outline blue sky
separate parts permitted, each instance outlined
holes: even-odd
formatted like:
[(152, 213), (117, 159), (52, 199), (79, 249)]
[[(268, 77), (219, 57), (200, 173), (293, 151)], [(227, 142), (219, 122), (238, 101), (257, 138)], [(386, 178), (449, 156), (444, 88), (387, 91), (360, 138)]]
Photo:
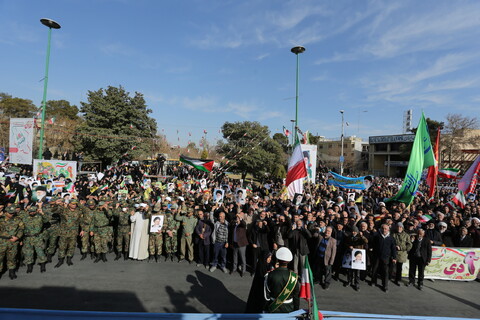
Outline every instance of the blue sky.
[(86, 101), (87, 91), (121, 84), (130, 92), (142, 92), (158, 123), (159, 133), (165, 133), (172, 143), (184, 145), (190, 140), (198, 142), (206, 128), (211, 144), (220, 137), (219, 130), (224, 121), (256, 120), (270, 127), (272, 133), (281, 132), (283, 126), (290, 128), (295, 115), (295, 83), (296, 57), (289, 50), (296, 45), (306, 46), (306, 52), (300, 55), (299, 127), (330, 138), (340, 137), (341, 123), (340, 109), (345, 110), (345, 118), (349, 123), (345, 134), (367, 138), (371, 135), (402, 133), (403, 113), (408, 109), (413, 109), (415, 127), (422, 109), (428, 117), (441, 121), (451, 112), (474, 116), (478, 114), (480, 99), (480, 54), (480, 1), (298, 1), (254, 1), (202, 0), (180, 1), (114, 0), (70, 0), (52, 1), (0, 0), (0, 49), (1, 65), (0, 90), (16, 96), (31, 99), (39, 106), (41, 100), (48, 30), (38, 21), (45, 16), (62, 24), (62, 29), (53, 31), (48, 99), (66, 99), (79, 106), (79, 101)]

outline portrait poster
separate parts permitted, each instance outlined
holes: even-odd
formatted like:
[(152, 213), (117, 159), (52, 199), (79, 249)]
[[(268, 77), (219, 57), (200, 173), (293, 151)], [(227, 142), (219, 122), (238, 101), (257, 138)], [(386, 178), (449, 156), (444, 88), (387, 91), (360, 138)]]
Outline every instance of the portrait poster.
[(163, 226), (164, 220), (164, 215), (152, 215), (150, 223), (150, 233), (156, 233), (160, 232)]
[(235, 199), (237, 203), (244, 205), (246, 201), (246, 189), (241, 188), (237, 188), (235, 192)]
[(11, 118), (10, 121), (9, 149), (10, 163), (22, 164), (26, 164), (31, 165), (33, 156), (33, 147), (34, 125), (34, 118)]
[(167, 192), (169, 193), (174, 192), (175, 188), (175, 184), (173, 183), (168, 183), (167, 186)]
[(312, 183), (315, 183), (316, 175), (317, 153), (317, 145), (306, 144), (302, 144), (301, 148), (303, 153), (305, 164), (307, 171), (307, 178), (306, 180)]
[(214, 192), (213, 198), (216, 203), (220, 203), (223, 202), (224, 194), (224, 190), (220, 189), (215, 189)]
[(352, 269), (361, 270), (366, 270), (366, 250), (364, 249), (352, 249), (351, 260), (352, 258), (351, 267)]
[(303, 195), (299, 193), (295, 193), (293, 201), (294, 205), (298, 206), (302, 203), (303, 199)]

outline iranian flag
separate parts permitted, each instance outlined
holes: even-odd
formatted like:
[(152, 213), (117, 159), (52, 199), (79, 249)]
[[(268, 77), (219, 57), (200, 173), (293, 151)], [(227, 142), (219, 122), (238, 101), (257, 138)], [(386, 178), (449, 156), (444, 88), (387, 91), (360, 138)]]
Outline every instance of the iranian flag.
[(288, 170), (286, 180), (286, 186), (288, 190), (289, 199), (293, 200), (295, 193), (303, 194), (303, 181), (306, 176), (307, 178), (307, 172), (304, 159), (301, 147), (298, 142), (295, 148), (289, 161)]
[(452, 179), (458, 178), (457, 177), (459, 173), (460, 169), (450, 168), (439, 169), (438, 176), (440, 177)]
[(452, 201), (463, 209), (466, 203), (465, 194), (473, 193), (476, 188), (480, 172), (480, 156), (478, 156), (474, 162), (464, 175), (458, 182), (458, 192)]
[(316, 302), (316, 298), (314, 292), (314, 281), (308, 259), (306, 255), (304, 267), (302, 271), (302, 275), (300, 293), (299, 297), (305, 299), (308, 303), (310, 319), (323, 319), (323, 315), (318, 311), (318, 307)]
[(289, 136), (291, 132), (287, 129), (284, 127), (283, 128), (283, 132), (286, 137), (290, 137)]
[(208, 160), (192, 158), (181, 155), (180, 157), (180, 161), (184, 163), (192, 166), (199, 170), (206, 172), (210, 172), (213, 168), (214, 162), (213, 160)]

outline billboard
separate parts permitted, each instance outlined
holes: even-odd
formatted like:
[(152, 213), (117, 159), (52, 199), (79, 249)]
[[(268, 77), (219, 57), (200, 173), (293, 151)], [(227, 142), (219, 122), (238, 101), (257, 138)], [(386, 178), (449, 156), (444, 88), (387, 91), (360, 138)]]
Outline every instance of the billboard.
[(38, 177), (39, 174), (41, 178), (48, 178), (58, 177), (61, 175), (67, 179), (75, 180), (77, 173), (77, 161), (47, 160), (41, 160), (35, 159), (33, 165), (33, 173), (34, 177)]
[(10, 121), (9, 154), (10, 159), (10, 163), (23, 164), (32, 164), (33, 152), (34, 118), (11, 118)]

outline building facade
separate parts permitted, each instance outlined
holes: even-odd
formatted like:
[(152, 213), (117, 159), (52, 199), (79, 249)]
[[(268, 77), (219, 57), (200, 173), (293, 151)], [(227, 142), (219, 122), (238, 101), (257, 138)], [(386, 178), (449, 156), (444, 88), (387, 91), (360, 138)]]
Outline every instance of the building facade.
[(369, 172), (375, 176), (400, 177), (404, 177), (406, 172), (415, 135), (413, 134), (403, 134), (401, 135), (396, 135), (374, 136), (369, 137), (369, 159), (368, 164)]

